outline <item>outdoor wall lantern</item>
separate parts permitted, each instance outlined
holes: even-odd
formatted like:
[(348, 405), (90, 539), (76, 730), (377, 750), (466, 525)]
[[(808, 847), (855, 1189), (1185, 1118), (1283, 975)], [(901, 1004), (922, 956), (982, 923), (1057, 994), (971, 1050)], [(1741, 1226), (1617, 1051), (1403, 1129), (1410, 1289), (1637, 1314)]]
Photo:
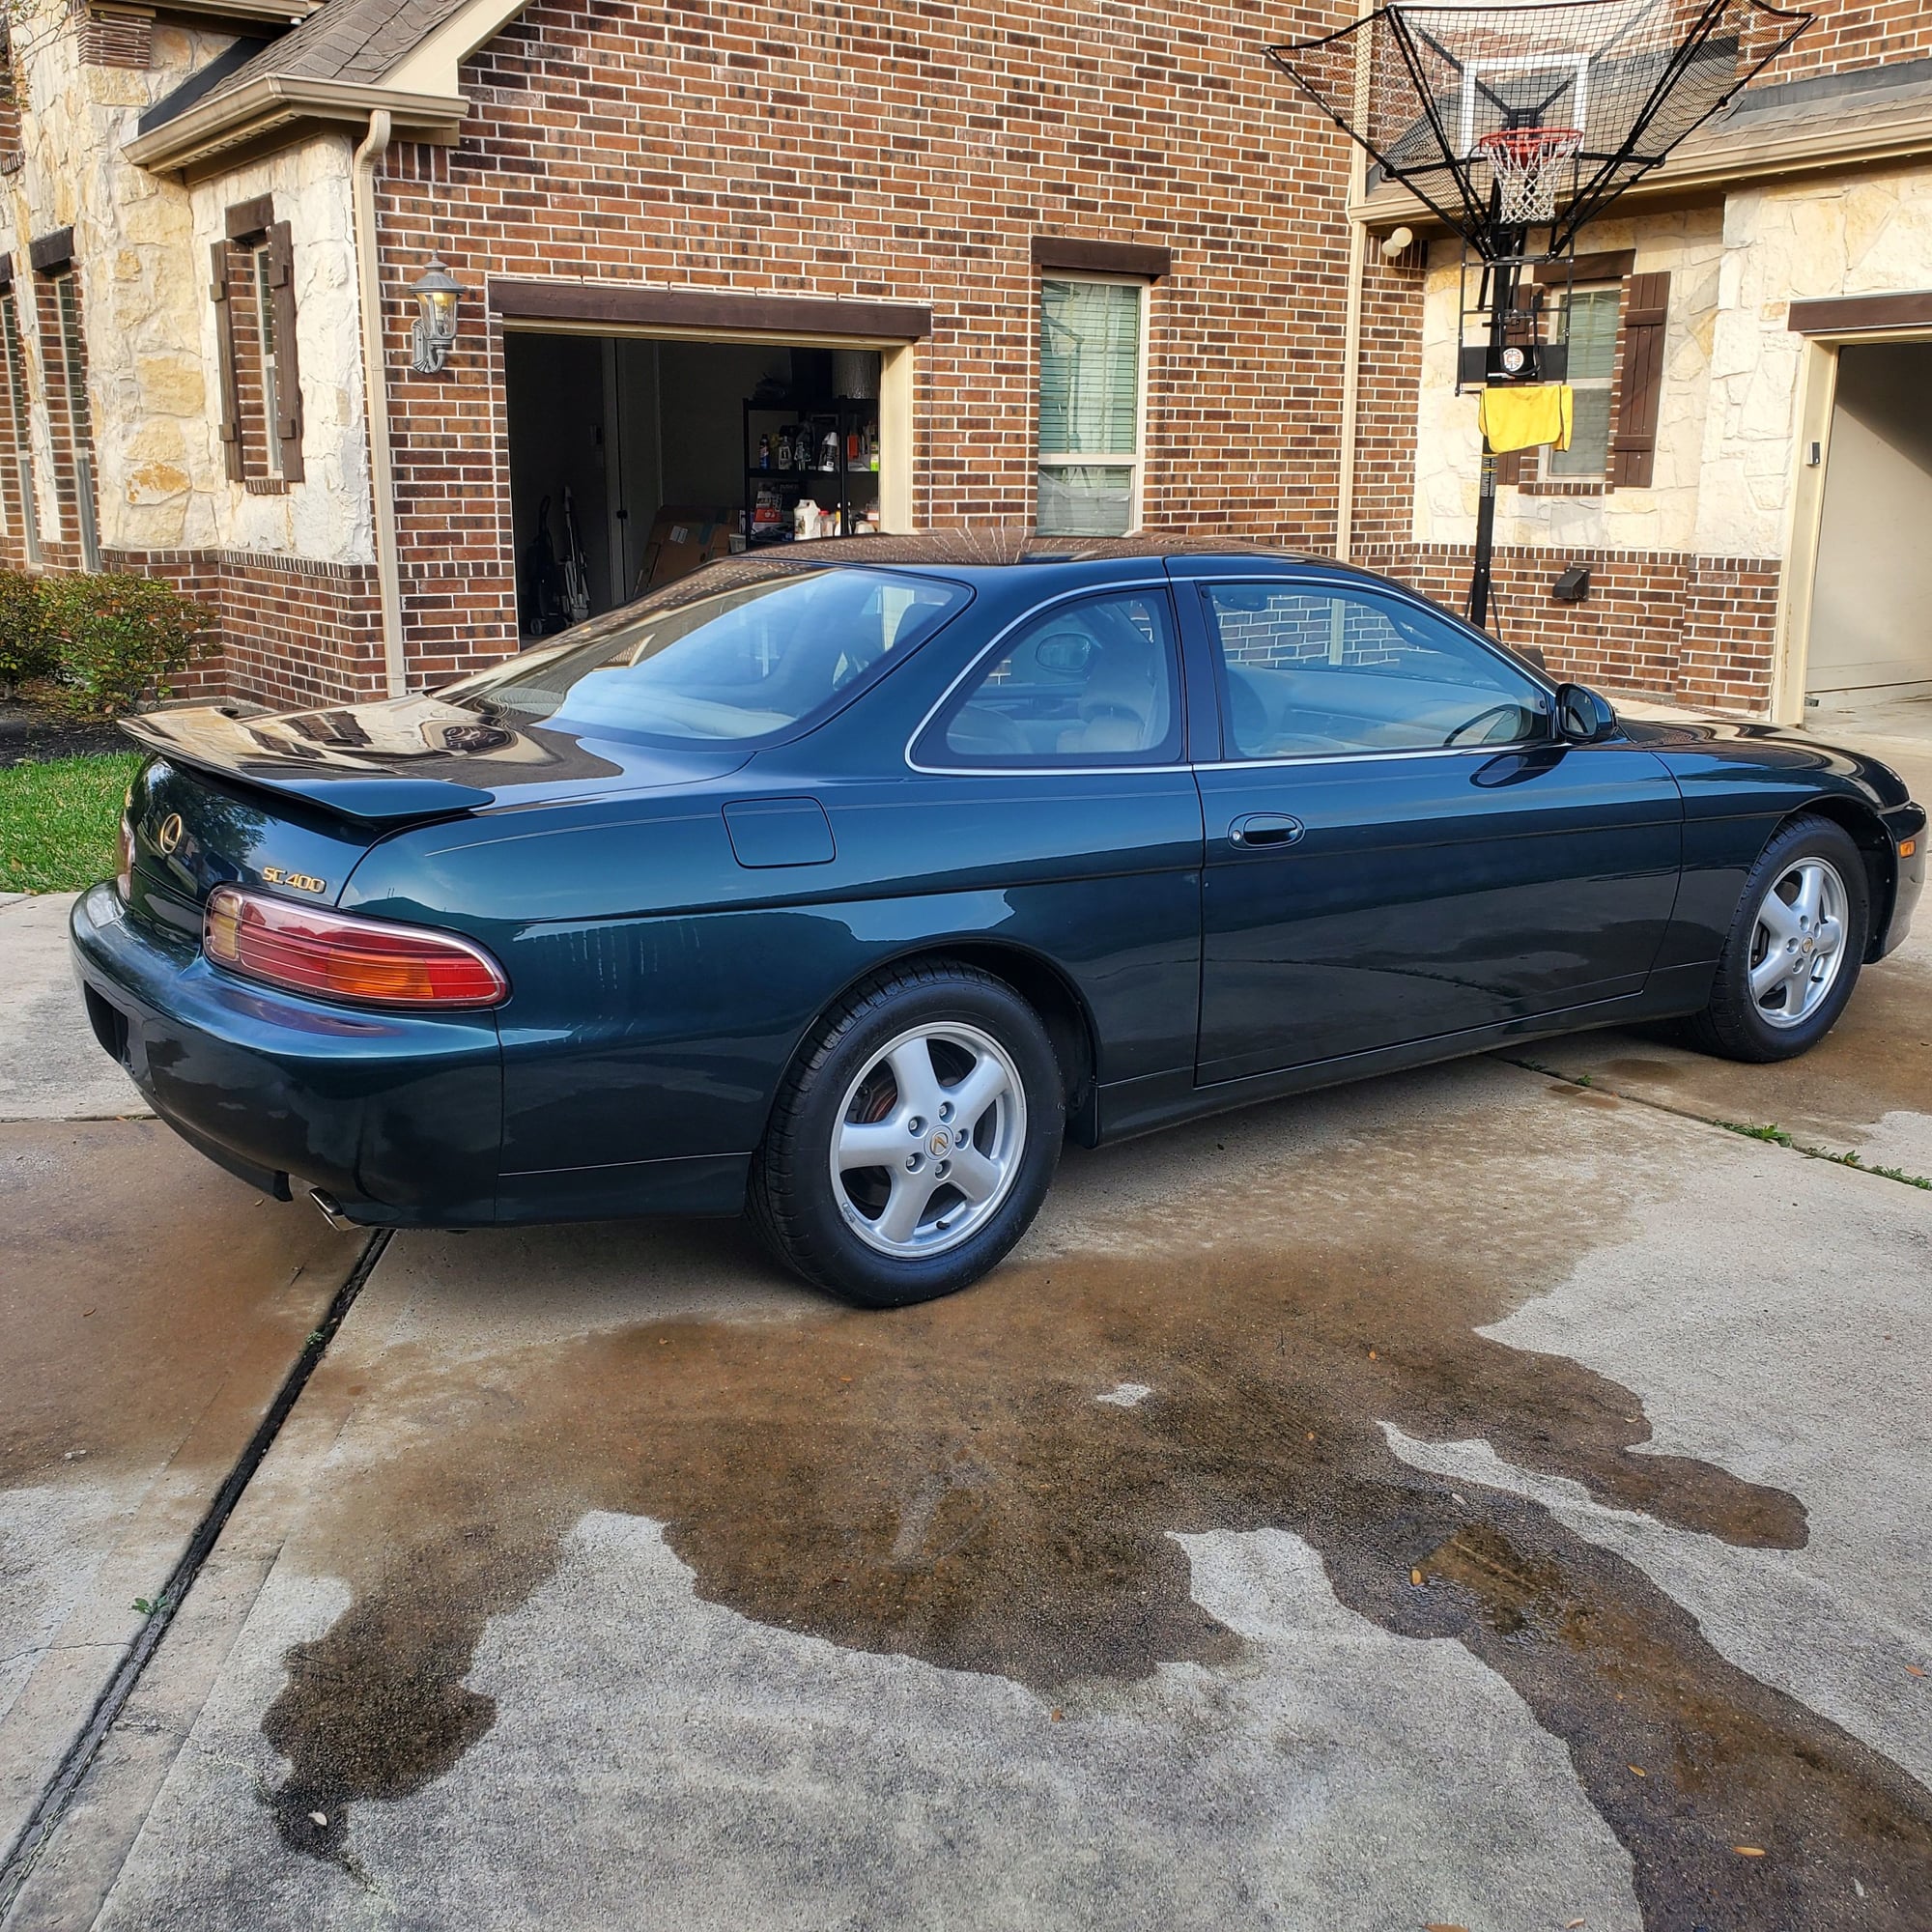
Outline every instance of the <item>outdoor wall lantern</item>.
[(443, 368), (457, 334), (457, 303), (465, 291), (442, 261), (433, 256), (422, 274), (411, 285), (422, 311), (413, 326), (412, 367), (416, 374), (440, 373)]

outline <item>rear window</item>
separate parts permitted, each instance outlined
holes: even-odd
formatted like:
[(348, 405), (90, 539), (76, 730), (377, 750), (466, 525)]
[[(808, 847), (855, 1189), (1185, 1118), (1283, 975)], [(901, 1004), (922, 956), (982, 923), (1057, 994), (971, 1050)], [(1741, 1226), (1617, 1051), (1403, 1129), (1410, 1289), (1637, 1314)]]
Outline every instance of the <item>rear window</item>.
[(508, 724), (540, 723), (588, 735), (617, 732), (683, 743), (760, 740), (810, 724), (848, 698), (863, 682), (928, 637), (971, 597), (963, 585), (858, 566), (764, 574), (750, 584), (736, 580), (710, 595), (654, 598), (583, 626), (584, 635), (441, 691), (440, 696)]

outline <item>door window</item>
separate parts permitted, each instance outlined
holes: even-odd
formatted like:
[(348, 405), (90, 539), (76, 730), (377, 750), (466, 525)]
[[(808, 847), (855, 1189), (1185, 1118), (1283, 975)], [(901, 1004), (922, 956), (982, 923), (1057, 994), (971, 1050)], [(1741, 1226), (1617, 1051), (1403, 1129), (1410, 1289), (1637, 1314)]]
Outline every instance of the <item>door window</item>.
[(1420, 609), (1353, 591), (1265, 583), (1225, 583), (1205, 586), (1205, 599), (1222, 677), (1227, 754), (1248, 758), (1512, 744), (1547, 735), (1548, 698), (1532, 680), (1459, 629)]
[(916, 753), (923, 763), (1014, 768), (1177, 762), (1179, 749), (1179, 681), (1171, 613), (1164, 591), (1134, 591), (1055, 606), (1013, 632), (990, 664), (968, 678), (923, 738)]

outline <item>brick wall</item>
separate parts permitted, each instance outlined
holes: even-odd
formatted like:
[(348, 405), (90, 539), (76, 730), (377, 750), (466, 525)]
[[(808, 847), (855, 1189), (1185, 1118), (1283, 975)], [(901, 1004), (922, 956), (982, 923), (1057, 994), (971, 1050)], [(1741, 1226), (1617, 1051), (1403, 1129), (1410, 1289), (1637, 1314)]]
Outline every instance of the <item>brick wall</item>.
[(261, 552), (190, 550), (104, 554), (103, 567), (162, 578), (216, 614), (219, 646), (174, 682), (178, 696), (233, 696), (288, 707), (360, 701), (383, 696), (385, 687), (375, 566), (321, 563)]
[(1815, 16), (1790, 51), (1765, 71), (1764, 85), (1828, 73), (1885, 65), (1932, 56), (1932, 8), (1923, 0), (1788, 0)]
[(33, 276), (33, 292), (52, 451), (52, 478), (58, 521), (58, 540), (42, 546), (46, 562), (56, 567), (79, 568), (87, 561), (83, 539), (83, 517), (88, 529), (98, 529), (98, 503), (95, 493), (93, 440), (79, 275), (73, 268)]
[[(1697, 555), (1659, 551), (1563, 552), (1500, 546), (1495, 553), (1493, 628), (1506, 642), (1538, 644), (1557, 676), (1652, 695), (1696, 706), (1761, 713), (1771, 702), (1771, 643), (1781, 570), (1777, 560)], [(1466, 598), (1471, 554), (1466, 546), (1406, 543), (1359, 550), (1357, 559), (1459, 611)], [(1588, 561), (1592, 572), (1591, 592), (1582, 604), (1562, 603), (1550, 594), (1557, 573), (1574, 561)]]
[[(1326, 551), (1334, 533), (1347, 144), (1295, 102), (1257, 53), (1263, 39), (1318, 32), (1347, 15), (1340, 5), (1269, 14), (1223, 0), (1178, 17), (1152, 0), (1106, 5), (853, 5), (803, 13), (771, 3), (668, 10), (539, 0), (466, 69), (472, 108), (460, 148), (394, 150), (380, 194), (408, 634), (414, 676), (458, 670), (514, 645), (501, 345), (479, 294), (489, 274), (580, 277), (928, 303), (935, 317), (914, 397), (916, 518), (923, 526), (1032, 517), (1037, 281), (1029, 248), (1037, 231), (1159, 242), (1174, 250), (1175, 273), (1156, 285), (1151, 315), (1146, 503), (1150, 526), (1236, 532)], [(459, 348), (441, 377), (407, 375), (408, 280), (433, 251), (470, 288)]]
[(0, 507), (5, 517), (4, 559), (20, 568), (39, 556), (39, 533), (28, 528), (32, 437), (29, 388), (17, 289), (11, 285), (0, 291)]

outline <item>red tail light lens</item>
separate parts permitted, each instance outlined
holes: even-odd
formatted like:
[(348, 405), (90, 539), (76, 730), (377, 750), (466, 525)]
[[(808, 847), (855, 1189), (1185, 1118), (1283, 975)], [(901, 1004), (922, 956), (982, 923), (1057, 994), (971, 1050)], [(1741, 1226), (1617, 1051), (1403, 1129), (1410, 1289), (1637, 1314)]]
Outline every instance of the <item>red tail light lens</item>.
[(364, 1006), (415, 1009), (469, 1009), (495, 1007), (507, 997), (510, 985), (500, 966), (479, 947), (453, 934), (393, 923), (363, 919), (223, 886), (211, 894), (205, 907), (203, 952), (212, 963), (248, 978), (326, 999)]

